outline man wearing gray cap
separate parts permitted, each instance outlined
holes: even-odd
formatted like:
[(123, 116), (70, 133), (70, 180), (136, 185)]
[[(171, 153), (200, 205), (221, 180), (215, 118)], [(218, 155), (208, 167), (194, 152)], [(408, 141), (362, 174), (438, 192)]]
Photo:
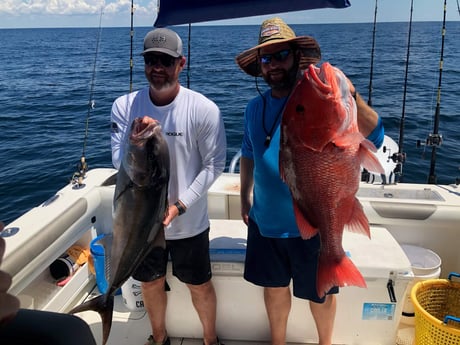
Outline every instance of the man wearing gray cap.
[(165, 226), (166, 249), (155, 247), (133, 275), (134, 279), (141, 280), (144, 303), (150, 319), (152, 334), (145, 345), (169, 345), (170, 341), (167, 333), (165, 321), (167, 300), (165, 275), (169, 255), (172, 262), (173, 274), (190, 289), (193, 304), (202, 323), (203, 331), (204, 345), (222, 345), (216, 335), (216, 295), (211, 279), (211, 270), (209, 252), (209, 228), (210, 224), (207, 211), (207, 191), (224, 169), (226, 160), (226, 139), (223, 121), (218, 106), (201, 94), (181, 86), (178, 78), (185, 65), (186, 60), (182, 52), (182, 41), (174, 31), (164, 28), (151, 30), (144, 38), (144, 48), (145, 76), (149, 83), (148, 87), (117, 98), (112, 107), (112, 132), (111, 139), (113, 164), (118, 170), (123, 156), (123, 143), (133, 120), (138, 117), (148, 116), (159, 121), (170, 152), (169, 208), (163, 222)]

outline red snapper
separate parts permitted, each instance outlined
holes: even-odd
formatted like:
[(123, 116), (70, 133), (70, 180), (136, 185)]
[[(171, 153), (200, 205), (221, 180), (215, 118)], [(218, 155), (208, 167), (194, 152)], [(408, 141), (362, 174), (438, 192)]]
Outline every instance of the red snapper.
[(366, 287), (365, 281), (358, 269), (346, 255), (342, 246), (342, 235), (345, 227), (352, 231), (363, 233), (370, 237), (370, 232), (368, 220), (359, 201), (355, 195), (359, 186), (361, 165), (373, 171), (378, 171), (383, 173), (383, 169), (372, 151), (376, 151), (375, 146), (358, 131), (356, 103), (350, 92), (348, 80), (340, 70), (325, 62), (320, 68), (310, 65), (292, 92), (284, 110), (281, 125), (280, 157), (279, 157), (281, 177), (289, 187), (293, 202), (296, 221), (303, 239), (309, 239), (319, 232), (321, 245), (317, 276), (317, 291), (319, 296), (323, 296), (334, 286), (352, 286)]

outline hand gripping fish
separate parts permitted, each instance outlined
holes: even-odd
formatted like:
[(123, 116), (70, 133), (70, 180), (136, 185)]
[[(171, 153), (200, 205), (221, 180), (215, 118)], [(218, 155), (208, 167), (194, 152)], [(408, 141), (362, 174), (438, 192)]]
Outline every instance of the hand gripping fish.
[(101, 315), (103, 330), (103, 345), (107, 342), (110, 332), (112, 321), (114, 294), (131, 275), (152, 247), (165, 245), (163, 221), (168, 205), (169, 155), (167, 144), (161, 133), (161, 127), (157, 121), (147, 116), (141, 118), (137, 118), (133, 121), (122, 162), (117, 177), (114, 199), (113, 235), (103, 238), (105, 250), (106, 274), (108, 285), (107, 292), (72, 309), (69, 313), (75, 313), (87, 310), (95, 310)]
[(287, 103), (282, 118), (279, 164), (281, 177), (289, 187), (293, 202), (296, 221), (302, 238), (309, 239), (319, 232), (321, 245), (317, 276), (317, 291), (319, 296), (323, 296), (334, 286), (353, 286), (366, 287), (365, 281), (358, 269), (345, 254), (342, 245), (342, 236), (345, 225), (352, 231), (364, 233), (370, 237), (369, 223), (361, 205), (355, 195), (359, 188), (360, 164), (372, 171), (378, 171), (383, 173), (383, 169), (372, 151), (376, 151), (375, 146), (358, 131), (356, 103), (350, 92), (348, 81), (344, 74), (338, 69), (325, 62), (318, 68), (311, 64), (298, 82)]

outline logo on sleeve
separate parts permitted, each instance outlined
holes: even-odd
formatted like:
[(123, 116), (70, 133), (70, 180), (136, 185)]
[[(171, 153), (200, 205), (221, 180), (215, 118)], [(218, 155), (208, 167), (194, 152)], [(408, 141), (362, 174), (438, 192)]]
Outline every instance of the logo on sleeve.
[(184, 133), (182, 132), (165, 132), (166, 137), (167, 136), (176, 137), (180, 137), (184, 135)]

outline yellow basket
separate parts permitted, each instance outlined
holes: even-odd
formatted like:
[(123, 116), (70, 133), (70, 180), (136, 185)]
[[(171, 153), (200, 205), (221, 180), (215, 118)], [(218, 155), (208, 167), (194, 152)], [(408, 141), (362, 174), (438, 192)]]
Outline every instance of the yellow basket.
[(455, 273), (451, 273), (448, 279), (434, 279), (422, 281), (415, 284), (411, 291), (411, 299), (414, 306), (415, 314), (415, 345), (460, 345), (460, 283), (451, 281), (452, 276), (460, 277), (460, 275)]

